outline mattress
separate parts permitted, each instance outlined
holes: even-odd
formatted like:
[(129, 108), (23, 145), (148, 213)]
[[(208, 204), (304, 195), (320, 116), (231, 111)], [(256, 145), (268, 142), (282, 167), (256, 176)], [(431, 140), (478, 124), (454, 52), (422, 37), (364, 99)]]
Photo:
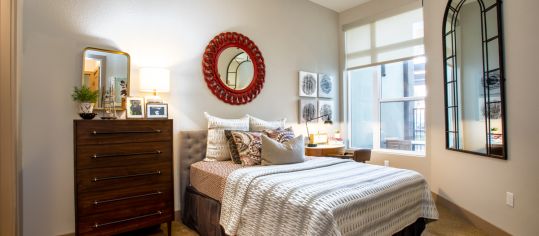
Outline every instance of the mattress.
[(231, 161), (201, 161), (192, 164), (190, 170), (190, 181), (191, 185), (198, 191), (220, 202), (222, 198), (227, 178), (233, 171), (242, 168), (241, 164), (236, 164)]

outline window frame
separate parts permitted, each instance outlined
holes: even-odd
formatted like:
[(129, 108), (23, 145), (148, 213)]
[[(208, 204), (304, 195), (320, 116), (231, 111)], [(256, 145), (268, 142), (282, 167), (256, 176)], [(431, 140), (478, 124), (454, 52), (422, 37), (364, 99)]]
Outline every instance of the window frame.
[[(421, 1), (415, 1), (397, 8), (389, 9), (379, 14), (365, 17), (354, 22), (342, 26), (343, 52), (343, 69), (342, 73), (343, 83), (343, 92), (341, 96), (343, 103), (343, 114), (344, 122), (343, 126), (346, 147), (349, 148), (362, 148), (352, 146), (352, 122), (351, 81), (350, 72), (359, 69), (387, 64), (407, 61), (419, 58), (425, 58), (425, 66), (427, 63), (425, 52), (424, 33), (425, 30), (424, 13), (423, 11), (423, 36), (419, 39), (413, 39), (407, 41), (377, 48), (374, 42), (376, 41), (374, 25), (378, 21), (401, 14), (423, 8)], [(426, 91), (424, 96), (419, 96), (381, 99), (381, 77), (377, 76), (373, 89), (374, 89), (372, 126), (373, 138), (372, 147), (373, 151), (388, 154), (404, 156), (425, 157), (427, 152), (428, 140), (428, 101), (428, 91)], [(423, 101), (424, 105), (423, 119), (424, 135), (424, 148), (420, 151), (415, 151), (381, 148), (381, 109), (383, 103), (394, 102), (404, 102), (407, 101)], [(347, 50), (347, 31), (360, 27), (370, 24), (371, 64), (352, 66), (348, 67), (349, 53)], [(411, 44), (415, 44), (421, 39), (422, 52), (418, 54), (392, 59), (380, 61), (377, 59), (380, 50), (385, 50), (397, 45), (404, 46)], [(425, 73), (425, 87), (428, 83), (427, 73)]]
[[(382, 91), (382, 76), (377, 76), (374, 84), (373, 115), (373, 145), (372, 150), (386, 153), (399, 154), (410, 156), (419, 156), (424, 157), (426, 154), (427, 131), (425, 130), (425, 149), (422, 151), (415, 151), (381, 148), (381, 107), (383, 103), (385, 103), (415, 101), (423, 101), (425, 104), (425, 129), (427, 128), (426, 112), (427, 110), (426, 103), (427, 95), (423, 96), (414, 96), (406, 97), (388, 98), (384, 99), (381, 97)], [(425, 58), (425, 55), (418, 55), (420, 56), (407, 57), (382, 63), (378, 63), (345, 69), (345, 75), (347, 87), (347, 91), (345, 99), (347, 104), (346, 115), (345, 113), (347, 130), (347, 148), (365, 148), (363, 147), (356, 147), (352, 146), (352, 112), (350, 112), (352, 108), (351, 95), (351, 90), (350, 81), (352, 78), (348, 75), (352, 71), (376, 66), (379, 74), (381, 65), (409, 61), (419, 58)], [(425, 82), (426, 84), (426, 77)]]

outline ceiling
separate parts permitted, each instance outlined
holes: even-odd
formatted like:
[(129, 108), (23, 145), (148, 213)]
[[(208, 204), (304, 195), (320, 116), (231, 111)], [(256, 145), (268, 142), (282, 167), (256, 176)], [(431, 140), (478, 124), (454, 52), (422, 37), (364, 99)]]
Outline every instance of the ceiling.
[(318, 4), (325, 7), (333, 10), (337, 12), (342, 12), (346, 10), (350, 9), (364, 3), (371, 1), (372, 0), (310, 0), (310, 1)]

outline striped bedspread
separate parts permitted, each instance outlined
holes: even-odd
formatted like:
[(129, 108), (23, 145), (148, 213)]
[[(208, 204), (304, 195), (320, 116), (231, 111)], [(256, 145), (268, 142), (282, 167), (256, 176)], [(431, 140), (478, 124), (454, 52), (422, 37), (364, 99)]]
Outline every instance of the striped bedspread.
[(414, 171), (365, 164), (352, 161), (332, 158), (314, 158), (305, 162), (297, 164), (244, 168), (232, 172), (228, 177), (223, 195), (220, 222), (228, 235), (391, 235), (413, 223), (420, 217), (437, 220), (438, 214), (428, 186), (423, 176)]

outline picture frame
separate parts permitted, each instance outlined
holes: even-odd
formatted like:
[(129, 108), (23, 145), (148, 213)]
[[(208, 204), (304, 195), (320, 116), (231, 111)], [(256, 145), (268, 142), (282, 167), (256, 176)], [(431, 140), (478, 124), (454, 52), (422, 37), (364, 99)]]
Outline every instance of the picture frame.
[(311, 97), (316, 98), (318, 93), (318, 87), (317, 82), (318, 84), (317, 74), (315, 73), (307, 72), (303, 71), (299, 71), (299, 96), (302, 97)]
[(328, 116), (321, 118), (321, 120), (325, 121), (329, 119), (333, 121), (335, 117), (335, 106), (333, 100), (319, 100), (318, 103), (318, 115), (321, 116), (328, 114), (329, 116), (330, 117), (326, 117)]
[(146, 117), (149, 119), (168, 119), (168, 104), (162, 103), (149, 103), (147, 104), (146, 105)]
[(318, 115), (317, 103), (316, 99), (304, 98), (306, 99), (300, 99), (299, 102), (299, 118), (298, 120), (300, 124), (317, 117)]
[(318, 75), (318, 97), (321, 98), (333, 98), (334, 96), (334, 92), (335, 88), (334, 81), (333, 77), (327, 74), (322, 73)]
[(144, 111), (144, 99), (141, 97), (127, 97), (126, 102), (126, 118), (129, 119), (143, 119), (145, 116)]

